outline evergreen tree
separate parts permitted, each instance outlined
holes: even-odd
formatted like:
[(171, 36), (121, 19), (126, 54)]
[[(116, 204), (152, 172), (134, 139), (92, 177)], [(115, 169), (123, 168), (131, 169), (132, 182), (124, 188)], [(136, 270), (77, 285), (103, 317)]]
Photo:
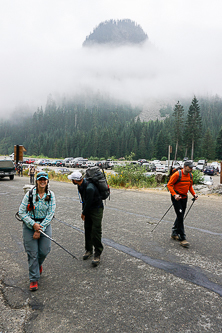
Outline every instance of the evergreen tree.
[(206, 159), (213, 160), (215, 157), (215, 146), (214, 141), (210, 130), (209, 127), (205, 135), (204, 136), (202, 146), (202, 156), (206, 157), (204, 158)]
[(188, 111), (186, 123), (185, 132), (185, 139), (187, 146), (191, 141), (191, 160), (193, 160), (194, 152), (194, 143), (197, 142), (201, 135), (202, 119), (201, 121), (200, 108), (198, 102), (198, 101), (195, 96), (194, 97)]
[(222, 126), (221, 129), (217, 138), (216, 145), (216, 158), (220, 160), (222, 160)]
[(174, 122), (174, 136), (176, 144), (174, 161), (175, 160), (177, 159), (177, 154), (179, 142), (182, 142), (183, 126), (184, 118), (184, 109), (182, 105), (178, 101), (174, 108), (173, 114)]

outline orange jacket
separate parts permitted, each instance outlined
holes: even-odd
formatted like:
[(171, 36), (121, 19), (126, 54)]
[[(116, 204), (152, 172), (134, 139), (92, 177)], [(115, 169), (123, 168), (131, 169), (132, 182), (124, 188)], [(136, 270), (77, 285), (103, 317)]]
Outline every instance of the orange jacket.
[(192, 181), (189, 172), (186, 176), (183, 171), (184, 170), (180, 170), (182, 171), (181, 181), (176, 184), (175, 184), (179, 177), (179, 171), (175, 172), (170, 178), (169, 182), (168, 182), (167, 186), (169, 190), (172, 195), (173, 196), (177, 194), (179, 194), (183, 196), (183, 197), (187, 197), (188, 190), (194, 197), (195, 193), (193, 187), (193, 179)]

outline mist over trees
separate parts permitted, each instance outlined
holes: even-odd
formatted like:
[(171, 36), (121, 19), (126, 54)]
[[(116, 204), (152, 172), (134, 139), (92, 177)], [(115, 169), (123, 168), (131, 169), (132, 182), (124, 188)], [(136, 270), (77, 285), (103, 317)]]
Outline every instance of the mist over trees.
[[(140, 120), (139, 116), (141, 109), (119, 101), (98, 95), (92, 98), (77, 96), (70, 99), (65, 99), (57, 105), (50, 95), (44, 111), (42, 107), (37, 109), (35, 113), (24, 118), (0, 121), (0, 154), (5, 155), (11, 154), (15, 144), (23, 145), (27, 150), (27, 154), (37, 156), (42, 155), (54, 158), (63, 158), (69, 156), (75, 156), (106, 158), (113, 156), (117, 158), (129, 156), (133, 151), (135, 159), (144, 158), (149, 160), (153, 158), (161, 159), (167, 157), (169, 144), (173, 147), (173, 158), (177, 147), (177, 159), (181, 159), (186, 155), (191, 158), (193, 141), (193, 158), (222, 159), (222, 99), (217, 96), (206, 98), (178, 101), (172, 113), (162, 120), (144, 122)], [(194, 124), (193, 114), (195, 114), (196, 123)]]

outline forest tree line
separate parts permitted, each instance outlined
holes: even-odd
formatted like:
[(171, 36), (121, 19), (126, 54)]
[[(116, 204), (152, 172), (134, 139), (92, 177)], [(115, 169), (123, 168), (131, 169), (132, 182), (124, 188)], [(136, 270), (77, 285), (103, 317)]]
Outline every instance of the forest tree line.
[(139, 115), (142, 109), (107, 98), (98, 97), (90, 100), (86, 98), (74, 98), (70, 100), (65, 100), (59, 105), (50, 97), (47, 102), (45, 110), (41, 107), (32, 115), (21, 118), (0, 121), (0, 155), (11, 155), (15, 144), (23, 145), (27, 151), (27, 155), (38, 156), (42, 155), (52, 158), (64, 158), (70, 156), (75, 156), (106, 158), (113, 156), (117, 158), (125, 157), (134, 153), (134, 159), (144, 158), (149, 160), (153, 158), (160, 159), (168, 156), (168, 146), (172, 145), (173, 151), (172, 158), (182, 159), (186, 156), (195, 159), (222, 160), (222, 99), (218, 96), (197, 99), (195, 95), (192, 101), (185, 100), (177, 103), (172, 108), (172, 113), (162, 120), (144, 122), (140, 120)]

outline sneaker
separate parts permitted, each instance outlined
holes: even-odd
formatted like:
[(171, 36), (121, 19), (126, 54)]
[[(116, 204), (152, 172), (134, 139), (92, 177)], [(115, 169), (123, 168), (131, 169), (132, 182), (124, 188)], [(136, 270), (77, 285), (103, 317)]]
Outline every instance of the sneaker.
[(38, 290), (38, 281), (36, 281), (32, 282), (34, 281), (30, 282), (30, 289), (31, 291), (35, 291)]
[(180, 242), (180, 245), (186, 248), (188, 248), (190, 244), (185, 240), (184, 240)]
[(42, 265), (40, 267), (40, 275), (41, 275), (43, 270)]
[(171, 238), (175, 240), (178, 240), (179, 242), (179, 236), (177, 235), (171, 235)]
[(92, 265), (95, 267), (99, 265), (100, 263), (100, 255), (94, 256), (94, 259), (92, 261)]
[(92, 251), (86, 251), (84, 255), (83, 256), (83, 260), (86, 260), (92, 256)]

